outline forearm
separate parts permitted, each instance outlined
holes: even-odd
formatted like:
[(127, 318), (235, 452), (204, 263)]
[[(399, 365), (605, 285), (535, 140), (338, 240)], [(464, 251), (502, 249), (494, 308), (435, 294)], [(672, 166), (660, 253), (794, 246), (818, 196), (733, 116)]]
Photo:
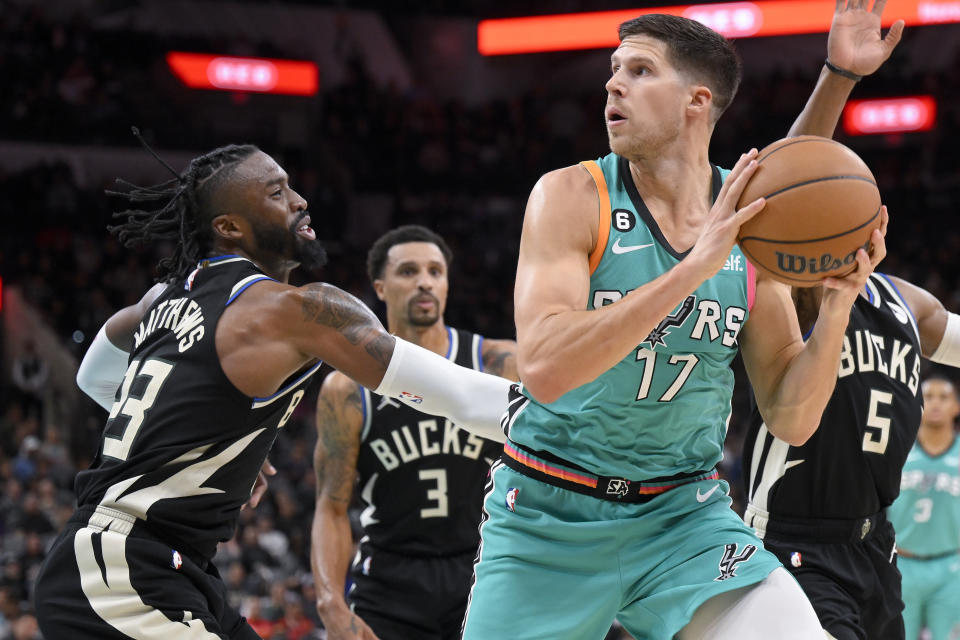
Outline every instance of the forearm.
[(539, 401), (551, 402), (568, 391), (590, 382), (614, 366), (636, 348), (662, 320), (670, 314), (711, 274), (702, 272), (692, 261), (684, 260), (663, 275), (635, 289), (616, 302), (591, 310), (566, 310), (548, 315), (524, 328), (518, 323), (519, 362), (521, 381)]
[(851, 80), (831, 72), (824, 66), (821, 71), (818, 81), (803, 110), (793, 124), (788, 133), (788, 137), (793, 137), (801, 135), (816, 135), (829, 138), (833, 137), (836, 126), (841, 116), (848, 97), (856, 83)]
[(317, 500), (311, 535), (311, 566), (314, 579), (316, 595), (316, 608), (321, 618), (328, 624), (335, 615), (349, 613), (344, 596), (346, 576), (352, 551), (352, 537), (349, 520), (345, 511), (340, 511), (330, 506), (322, 498)]
[(506, 440), (499, 422), (506, 410), (511, 382), (507, 379), (482, 373), (459, 366), (432, 352), (397, 338), (390, 362), (379, 386), (374, 390), (377, 394), (396, 398), (419, 411), (448, 418), (460, 427), (482, 437), (500, 442)]
[(768, 428), (773, 435), (795, 446), (802, 445), (818, 428), (824, 410), (834, 390), (843, 346), (844, 335), (849, 319), (849, 307), (830, 304), (825, 300), (821, 307), (817, 322), (811, 335), (789, 362), (770, 396), (761, 408), (761, 413)]

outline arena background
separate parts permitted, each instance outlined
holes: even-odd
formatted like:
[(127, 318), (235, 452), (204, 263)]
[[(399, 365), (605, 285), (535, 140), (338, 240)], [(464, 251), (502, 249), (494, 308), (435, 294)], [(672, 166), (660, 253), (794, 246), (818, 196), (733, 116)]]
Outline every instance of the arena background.
[[(273, 2), (60, 0), (56, 3), (0, 0), (0, 285), (2, 289), (0, 360), (0, 638), (38, 638), (30, 600), (34, 578), (47, 546), (72, 512), (72, 478), (94, 455), (105, 413), (77, 391), (74, 381), (77, 363), (100, 326), (113, 311), (137, 300), (152, 282), (152, 268), (170, 246), (124, 249), (104, 230), (117, 203), (103, 194), (117, 176), (139, 183), (161, 182), (167, 174), (130, 135), (131, 124), (139, 126), (147, 140), (179, 171), (193, 156), (225, 143), (253, 142), (271, 154), (290, 172), (292, 186), (308, 199), (314, 227), (331, 254), (331, 263), (314, 277), (339, 285), (382, 312), (365, 278), (364, 259), (371, 240), (394, 224), (423, 223), (444, 235), (454, 250), (447, 321), (492, 337), (513, 337), (512, 294), (521, 221), (528, 191), (543, 172), (607, 153), (602, 115), (610, 49), (485, 57), (477, 53), (477, 24), (483, 18), (644, 7), (655, 3), (584, 0), (489, 2)], [(855, 99), (927, 94), (937, 101), (935, 126), (927, 132), (837, 137), (862, 154), (874, 172), (892, 216), (884, 271), (907, 278), (935, 293), (951, 311), (960, 311), (960, 234), (954, 221), (960, 197), (960, 25), (909, 26), (904, 41), (880, 73), (857, 86)], [(313, 402), (303, 402), (270, 456), (279, 471), (262, 506), (244, 512), (236, 538), (222, 545), (217, 563), (237, 602), (265, 638), (323, 638), (314, 610), (308, 558), (314, 487), (311, 459), (314, 439)], [(822, 66), (826, 34), (740, 39), (745, 76), (738, 97), (717, 127), (712, 152), (714, 162), (730, 167), (741, 152), (783, 136), (804, 102)], [(172, 73), (165, 56), (171, 51), (312, 61), (319, 69), (319, 91), (310, 97), (189, 89)], [(748, 397), (740, 375), (723, 472), (737, 491), (735, 506), (741, 507), (739, 456)], [(830, 16), (834, 2), (823, 0), (823, 13)], [(960, 3), (944, 5), (960, 17)]]

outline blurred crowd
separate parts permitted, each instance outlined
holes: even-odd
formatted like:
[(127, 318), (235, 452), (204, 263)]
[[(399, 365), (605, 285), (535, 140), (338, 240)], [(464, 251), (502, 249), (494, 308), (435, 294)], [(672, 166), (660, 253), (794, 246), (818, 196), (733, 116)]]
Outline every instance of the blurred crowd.
[[(304, 145), (278, 145), (268, 127), (237, 140), (213, 139), (202, 121), (191, 120), (188, 100), (161, 105), (148, 90), (160, 70), (160, 43), (132, 33), (96, 31), (82, 15), (64, 23), (45, 19), (42, 5), (5, 6), (0, 13), (0, 65), (6, 86), (0, 94), (0, 139), (127, 146), (130, 122), (149, 123), (149, 135), (158, 147), (186, 147), (201, 152), (228, 142), (255, 142), (281, 162), (291, 175), (291, 185), (309, 199), (314, 228), (329, 247), (331, 263), (315, 276), (347, 289), (379, 310), (365, 277), (364, 259), (369, 243), (381, 232), (399, 223), (423, 223), (445, 236), (455, 252), (447, 322), (494, 337), (513, 337), (512, 290), (523, 210), (527, 193), (542, 172), (605, 154), (602, 76), (591, 94), (560, 94), (543, 88), (481, 106), (439, 101), (423, 92), (376, 87), (359, 59), (352, 62), (349, 80), (304, 103), (311, 116)], [(137, 300), (151, 286), (153, 267), (170, 246), (125, 249), (104, 230), (120, 204), (103, 193), (104, 185), (81, 187), (67, 164), (51, 163), (0, 175), (0, 273), (5, 287), (16, 287), (58, 338), (60, 346), (78, 359), (110, 313)], [(50, 409), (58, 402), (44, 394), (51, 365), (26, 341), (5, 358), (14, 365), (0, 377), (0, 611), (0, 640), (39, 638), (29, 602), (33, 580), (48, 545), (72, 512), (72, 478), (95, 454), (105, 413), (86, 399), (68, 416)], [(843, 139), (862, 155), (874, 171), (892, 215), (888, 257), (882, 269), (929, 289), (953, 311), (960, 311), (960, 231), (948, 222), (960, 200), (960, 156), (952, 151), (960, 127), (960, 63), (941, 74), (916, 74), (893, 62), (863, 86), (875, 95), (933, 94), (941, 105), (936, 132), (866, 139)], [(304, 401), (270, 456), (279, 470), (261, 507), (244, 510), (236, 537), (223, 545), (215, 561), (237, 603), (263, 638), (295, 640), (319, 637), (309, 565), (309, 538), (314, 498), (312, 405)], [(728, 167), (742, 151), (783, 136), (814, 84), (819, 68), (748, 78), (714, 136), (714, 161)], [(749, 399), (741, 377), (722, 471), (734, 487), (736, 504), (742, 505), (739, 456)]]

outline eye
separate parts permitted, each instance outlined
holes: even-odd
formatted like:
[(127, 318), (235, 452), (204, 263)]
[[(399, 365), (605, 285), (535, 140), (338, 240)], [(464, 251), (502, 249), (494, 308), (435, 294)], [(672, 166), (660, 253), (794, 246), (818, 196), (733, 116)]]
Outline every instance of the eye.
[(275, 198), (279, 198), (282, 194), (282, 190), (278, 188), (278, 189), (271, 194), (271, 197)]

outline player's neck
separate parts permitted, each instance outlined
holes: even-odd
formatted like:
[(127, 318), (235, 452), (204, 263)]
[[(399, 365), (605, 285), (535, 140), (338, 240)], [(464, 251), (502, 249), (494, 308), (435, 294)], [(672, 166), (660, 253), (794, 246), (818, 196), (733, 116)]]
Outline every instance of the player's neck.
[(648, 207), (654, 206), (666, 213), (679, 217), (703, 210), (709, 211), (712, 195), (712, 172), (706, 148), (698, 151), (686, 151), (682, 142), (678, 141), (668, 148), (630, 159), (631, 174), (638, 191)]
[(230, 254), (234, 254), (249, 260), (268, 276), (282, 283), (288, 283), (290, 273), (298, 265), (285, 261), (271, 261), (257, 258), (241, 248), (235, 246), (228, 248), (215, 248), (214, 255)]
[(417, 326), (406, 323), (390, 323), (388, 330), (393, 334), (407, 341), (434, 352), (442, 356), (446, 356), (449, 348), (449, 337), (446, 325), (441, 319), (427, 327)]
[(932, 456), (936, 456), (941, 454), (948, 449), (953, 442), (955, 435), (952, 423), (934, 426), (928, 425), (922, 425), (917, 436), (919, 442), (925, 451)]

